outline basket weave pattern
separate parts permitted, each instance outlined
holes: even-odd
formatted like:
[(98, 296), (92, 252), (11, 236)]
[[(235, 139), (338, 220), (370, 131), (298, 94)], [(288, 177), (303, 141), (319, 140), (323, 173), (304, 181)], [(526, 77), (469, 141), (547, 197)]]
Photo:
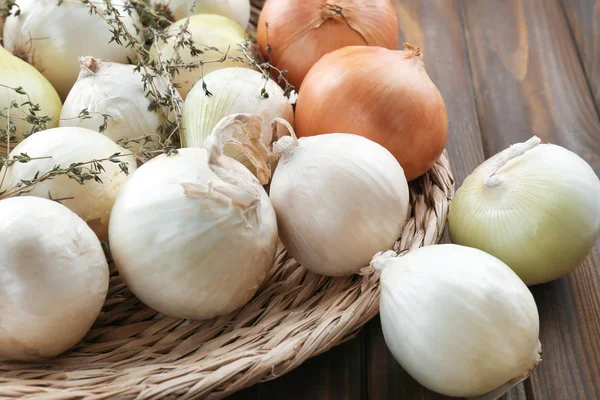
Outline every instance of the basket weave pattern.
[[(273, 379), (294, 369), (308, 359), (354, 337), (362, 326), (378, 313), (378, 274), (370, 271), (347, 278), (327, 278), (308, 272), (292, 259), (280, 244), (276, 260), (261, 288), (249, 304), (231, 314), (205, 321), (182, 320), (166, 317), (145, 306), (130, 293), (113, 268), (107, 301), (97, 322), (83, 341), (72, 350), (53, 360), (34, 363), (19, 363), (0, 360), (0, 398), (17, 398), (74, 400), (83, 398), (110, 399), (220, 398), (256, 383)], [(411, 203), (409, 218), (395, 247), (396, 251), (409, 250), (436, 243), (443, 234), (450, 200), (454, 193), (454, 183), (447, 157), (446, 152), (428, 173), (410, 185)], [(253, 27), (264, 0), (253, 0)]]

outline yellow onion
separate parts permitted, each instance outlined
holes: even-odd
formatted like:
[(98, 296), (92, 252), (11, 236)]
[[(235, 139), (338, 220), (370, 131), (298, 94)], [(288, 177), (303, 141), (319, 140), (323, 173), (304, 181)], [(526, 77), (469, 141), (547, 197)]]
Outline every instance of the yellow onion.
[[(191, 68), (180, 67), (175, 75), (174, 80), (180, 94), (184, 99), (193, 86), (197, 82), (205, 75), (216, 70), (229, 67), (250, 67), (247, 63), (242, 62), (243, 54), (241, 47), (245, 41), (246, 33), (237, 23), (223, 16), (210, 14), (198, 14), (181, 20), (171, 25), (168, 29), (169, 38), (166, 43), (162, 42), (158, 44), (159, 52), (155, 46), (152, 47), (152, 54), (155, 59), (159, 57), (163, 60), (173, 59), (187, 65)], [(188, 38), (192, 39), (195, 47), (204, 53), (192, 56), (191, 51), (188, 47), (175, 49), (175, 44), (177, 40), (177, 35), (186, 24), (189, 34)]]
[(268, 0), (263, 7), (258, 24), (258, 42), (265, 57), (281, 70), (287, 70), (286, 78), (295, 86), (299, 87), (310, 68), (325, 54), (346, 46), (363, 45), (380, 46), (396, 50), (398, 43), (398, 26), (394, 8), (390, 0)]
[(515, 271), (526, 284), (531, 285), (543, 283), (556, 279), (569, 273), (581, 264), (593, 248), (600, 236), (600, 181), (590, 166), (576, 154), (560, 146), (549, 144), (540, 144), (540, 138), (534, 137), (528, 141), (515, 145), (491, 158), (476, 169), (464, 182), (451, 204), (449, 215), (449, 230), (452, 242), (480, 249), (500, 259)]
[[(26, 120), (31, 106), (21, 105), (29, 100), (34, 104), (39, 105), (39, 111), (35, 111), (38, 117), (47, 116), (53, 119), (46, 124), (47, 128), (57, 127), (62, 105), (60, 99), (56, 91), (41, 73), (24, 61), (16, 57), (0, 46), (0, 129), (5, 130), (7, 123), (6, 115), (14, 123), (16, 131), (11, 136), (10, 150), (26, 136), (36, 130), (36, 127)], [(0, 145), (0, 156), (6, 156), (8, 153), (5, 139)], [(26, 94), (18, 94), (13, 88), (22, 87)], [(13, 100), (18, 104), (19, 108), (10, 107)]]
[(376, 142), (388, 149), (400, 163), (409, 181), (415, 179), (430, 169), (441, 154), (447, 141), (448, 118), (444, 101), (439, 91), (426, 72), (419, 49), (405, 44), (406, 50), (394, 51), (378, 47), (357, 46), (340, 49), (325, 56), (309, 71), (300, 90), (296, 108), (296, 131), (299, 137), (338, 132), (351, 133), (363, 136)]

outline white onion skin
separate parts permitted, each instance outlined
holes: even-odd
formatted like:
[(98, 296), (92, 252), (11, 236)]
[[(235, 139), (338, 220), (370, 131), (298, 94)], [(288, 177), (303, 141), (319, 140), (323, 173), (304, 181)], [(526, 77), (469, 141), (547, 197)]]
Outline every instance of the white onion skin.
[[(41, 109), (35, 113), (39, 116), (46, 116), (54, 118), (47, 125), (47, 129), (58, 126), (62, 103), (56, 91), (44, 76), (31, 65), (16, 57), (0, 46), (0, 84), (13, 88), (22, 87), (33, 104), (38, 104)], [(19, 109), (10, 109), (11, 121), (15, 124), (17, 140), (21, 139), (32, 132), (33, 126), (24, 119), (29, 108), (28, 106), (24, 106)], [(6, 113), (5, 109), (9, 108), (13, 100), (20, 105), (28, 101), (27, 95), (18, 94), (12, 89), (0, 87), (0, 110)], [(6, 143), (1, 143), (0, 148), (0, 156), (6, 156)], [(0, 116), (0, 125), (5, 130), (7, 122), (6, 118)]]
[(29, 361), (53, 357), (69, 349), (83, 338), (99, 314), (105, 299), (109, 282), (109, 270), (101, 245), (93, 231), (75, 214), (62, 205), (49, 200), (33, 197), (20, 197), (0, 200), (0, 241), (4, 249), (0, 252), (0, 340), (0, 358)]
[[(223, 16), (210, 14), (199, 14), (189, 17), (189, 24), (187, 29), (198, 48), (205, 53), (193, 57), (188, 49), (179, 50), (179, 54), (184, 63), (196, 63), (200, 61), (205, 62), (205, 66), (191, 69), (180, 68), (172, 81), (179, 86), (178, 90), (183, 99), (187, 97), (189, 90), (203, 77), (215, 70), (232, 67), (249, 67), (249, 64), (233, 58), (245, 59), (240, 46), (245, 40), (246, 32), (235, 22)], [(187, 24), (188, 18), (175, 22), (166, 31), (171, 35), (166, 44), (161, 41), (159, 45), (162, 60), (176, 57), (174, 48), (175, 36), (180, 30), (182, 25)], [(158, 59), (158, 52), (155, 45), (150, 50), (154, 58)], [(222, 62), (214, 62), (221, 59), (226, 52), (229, 56)], [(209, 50), (205, 46), (215, 46), (219, 51)]]
[[(21, 12), (19, 16), (11, 16), (7, 18), (4, 28), (4, 47), (13, 53), (23, 56), (43, 74), (57, 90), (60, 96), (64, 100), (79, 75), (79, 57), (88, 55), (116, 62), (127, 63), (129, 59), (135, 59), (135, 52), (132, 48), (109, 42), (112, 36), (111, 27), (98, 15), (89, 15), (89, 7), (79, 0), (63, 0), (59, 7), (56, 0), (17, 0), (16, 4), (20, 7)], [(125, 0), (112, 0), (113, 5), (122, 13), (120, 17), (131, 35), (137, 35), (134, 25), (140, 26), (138, 14), (134, 9), (131, 16), (124, 9)], [(104, 2), (94, 2), (100, 13), (106, 9)], [(45, 40), (34, 40), (30, 42), (30, 38), (45, 38)]]
[(383, 333), (388, 348), (404, 369), (420, 383), (429, 389), (448, 396), (469, 397), (483, 395), (513, 380), (520, 381), (540, 363), (539, 318), (535, 301), (530, 291), (510, 268), (495, 258), (479, 250), (451, 244), (424, 247), (392, 260), (384, 268), (380, 278), (381, 286), (380, 313)]
[(487, 187), (484, 183), (491, 165), (498, 156), (493, 157), (477, 168), (464, 182), (451, 203), (449, 215), (449, 230), (452, 242), (480, 249), (500, 259), (512, 268), (527, 285), (541, 284), (567, 275), (582, 263), (593, 248), (600, 236), (600, 181), (590, 166), (576, 154), (560, 146), (549, 144), (540, 144), (519, 157), (510, 161), (495, 174), (506, 180), (497, 187)]
[[(158, 141), (159, 127), (164, 123), (164, 119), (158, 110), (149, 112), (150, 98), (146, 96), (142, 80), (142, 75), (134, 70), (135, 66), (100, 60), (90, 57), (85, 57), (82, 61), (79, 77), (66, 99), (62, 109), (60, 127), (80, 127), (98, 131), (104, 120), (101, 114), (108, 114), (107, 127), (102, 133), (117, 142), (153, 134), (153, 140)], [(157, 76), (153, 79), (157, 90), (163, 95), (167, 90), (167, 84), (163, 78)], [(126, 147), (133, 152), (138, 151), (142, 144), (130, 142)], [(91, 114), (89, 119), (81, 119), (77, 118), (83, 109), (87, 109)], [(175, 120), (175, 116), (171, 114), (171, 120)]]
[[(9, 167), (1, 190), (12, 188), (23, 179), (32, 180), (39, 170), (41, 176), (57, 165), (65, 168), (73, 163), (86, 162), (96, 159), (106, 158), (118, 152), (125, 156), (118, 159), (126, 163), (131, 174), (136, 170), (136, 162), (130, 151), (124, 149), (102, 134), (84, 128), (61, 127), (35, 133), (24, 140), (11, 152), (11, 157), (24, 152), (31, 157), (44, 157), (51, 156), (51, 158), (35, 160), (25, 163), (16, 163)], [(103, 160), (102, 165), (106, 170), (98, 176), (104, 183), (99, 183), (92, 180), (88, 181), (83, 185), (64, 175), (38, 183), (33, 189), (27, 192), (27, 196), (34, 196), (48, 198), (49, 194), (55, 199), (65, 199), (60, 202), (72, 210), (88, 223), (101, 240), (107, 240), (110, 212), (119, 191), (128, 177), (117, 164)]]
[(400, 235), (408, 211), (409, 193), (404, 172), (392, 154), (376, 143), (362, 137), (350, 134), (327, 134), (297, 139), (299, 144), (291, 153), (282, 156), (274, 173), (270, 188), (270, 196), (277, 215), (281, 239), (289, 253), (306, 268), (316, 273), (328, 276), (347, 276), (357, 272), (369, 263), (374, 253), (391, 248)]
[[(167, 6), (175, 19), (179, 20), (194, 14), (214, 14), (226, 17), (238, 23), (244, 30), (248, 28), (251, 13), (250, 0), (150, 0), (154, 6), (161, 5)], [(193, 13), (190, 11), (193, 5), (194, 7)]]
[[(262, 137), (264, 146), (269, 146), (272, 138), (270, 129), (271, 123), (276, 117), (286, 119), (293, 127), (294, 115), (292, 106), (284, 95), (283, 91), (274, 81), (269, 80), (265, 86), (269, 97), (265, 98), (261, 96), (261, 90), (266, 84), (260, 72), (246, 68), (226, 68), (211, 72), (203, 78), (208, 90), (212, 92), (214, 96), (206, 97), (200, 84), (195, 86), (189, 93), (183, 106), (183, 125), (184, 129), (183, 140), (185, 147), (200, 147), (220, 120), (227, 115), (238, 113), (246, 113), (262, 117)], [(254, 167), (245, 155), (235, 147), (225, 146), (224, 153), (240, 162), (254, 172)], [(243, 142), (248, 141), (241, 135), (234, 137)]]
[(240, 220), (241, 208), (210, 196), (193, 197), (185, 194), (182, 184), (217, 184), (222, 181), (210, 168), (207, 162), (207, 150), (200, 148), (178, 150), (178, 155), (158, 157), (140, 167), (124, 187), (115, 204), (111, 217), (109, 234), (112, 254), (121, 275), (133, 293), (147, 305), (164, 314), (178, 318), (205, 319), (231, 312), (248, 302), (261, 284), (273, 262), (278, 241), (276, 218), (268, 196), (258, 181), (243, 165), (225, 156), (220, 157), (221, 163), (238, 177), (239, 181), (251, 184), (260, 194), (258, 209), (250, 212), (252, 221), (248, 230)]

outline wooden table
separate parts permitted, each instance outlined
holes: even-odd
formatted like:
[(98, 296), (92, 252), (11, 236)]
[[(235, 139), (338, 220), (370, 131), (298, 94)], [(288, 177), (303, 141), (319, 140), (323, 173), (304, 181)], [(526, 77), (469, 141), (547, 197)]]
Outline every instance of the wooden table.
[[(426, 68), (444, 96), (450, 117), (450, 134), (448, 148), (458, 187), (469, 173), (485, 159), (514, 143), (526, 140), (534, 134), (549, 142), (559, 144), (579, 154), (600, 174), (600, 0), (395, 0), (400, 38), (423, 49)], [(505, 399), (552, 400), (600, 400), (600, 244), (581, 267), (569, 276), (551, 283), (531, 288), (539, 307), (543, 360), (530, 379), (510, 392)], [(274, 381), (253, 387), (232, 397), (240, 399), (445, 399), (419, 385), (399, 367), (386, 348), (377, 317), (363, 329), (357, 338), (307, 362), (295, 371)]]

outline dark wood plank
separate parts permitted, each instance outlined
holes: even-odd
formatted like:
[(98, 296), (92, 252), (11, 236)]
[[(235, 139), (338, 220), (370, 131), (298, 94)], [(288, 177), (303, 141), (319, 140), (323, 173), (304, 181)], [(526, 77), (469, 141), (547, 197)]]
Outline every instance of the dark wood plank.
[(364, 399), (366, 387), (364, 356), (364, 333), (360, 333), (358, 337), (306, 362), (302, 365), (288, 374), (274, 380), (250, 388), (237, 393), (230, 398), (240, 400), (253, 399), (270, 400), (289, 399), (358, 400)]
[(600, 107), (600, 0), (562, 0), (564, 10), (568, 18), (571, 30), (577, 44), (578, 52), (584, 66), (590, 86), (596, 102), (597, 107)]
[[(487, 155), (491, 155), (516, 142), (525, 140), (535, 134), (548, 141), (562, 145), (580, 155), (594, 167), (596, 173), (600, 172), (600, 124), (585, 74), (562, 7), (558, 0), (486, 0), (463, 0), (464, 23), (475, 88), (480, 125)], [(539, 307), (541, 328), (540, 338), (544, 349), (543, 361), (533, 374), (528, 392), (534, 399), (600, 399), (600, 361), (598, 353), (600, 346), (600, 248), (596, 247), (595, 251), (577, 271), (569, 276), (552, 283), (531, 288)]]
[[(394, 0), (399, 19), (400, 39), (421, 47), (424, 53), (424, 60), (427, 71), (442, 93), (448, 109), (450, 134), (447, 148), (458, 185), (484, 160), (484, 156), (475, 105), (461, 18), (460, 5), (459, 1), (437, 0), (424, 2), (420, 0)], [(448, 398), (427, 390), (411, 378), (392, 357), (386, 347), (381, 330), (379, 317), (367, 324), (367, 383), (369, 399), (416, 399), (431, 400)], [(525, 387), (521, 384), (510, 392), (506, 399), (515, 400), (526, 400)]]

